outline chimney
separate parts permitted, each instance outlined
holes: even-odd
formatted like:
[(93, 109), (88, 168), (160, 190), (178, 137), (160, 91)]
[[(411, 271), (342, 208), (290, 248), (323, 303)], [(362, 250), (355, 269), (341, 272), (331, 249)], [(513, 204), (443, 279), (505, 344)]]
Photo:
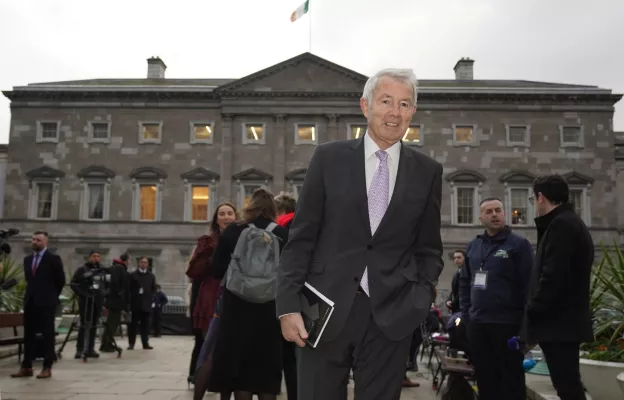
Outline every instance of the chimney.
[(164, 62), (158, 57), (152, 57), (147, 59), (148, 65), (147, 79), (165, 79), (165, 74), (166, 66)]
[(462, 57), (456, 64), (454, 68), (456, 80), (473, 80), (473, 67), (474, 61), (469, 58), (464, 58)]

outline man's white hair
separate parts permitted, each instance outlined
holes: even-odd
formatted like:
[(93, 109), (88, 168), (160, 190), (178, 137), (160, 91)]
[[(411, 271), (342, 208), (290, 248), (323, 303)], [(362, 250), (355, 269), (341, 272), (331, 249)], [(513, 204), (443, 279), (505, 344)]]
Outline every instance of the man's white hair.
[(373, 102), (373, 93), (377, 85), (378, 81), (381, 77), (389, 77), (397, 80), (412, 88), (412, 105), (416, 106), (418, 91), (418, 81), (416, 76), (412, 69), (386, 68), (388, 69), (383, 69), (377, 72), (374, 76), (370, 77), (365, 85), (362, 98), (366, 100), (369, 110), (372, 106)]

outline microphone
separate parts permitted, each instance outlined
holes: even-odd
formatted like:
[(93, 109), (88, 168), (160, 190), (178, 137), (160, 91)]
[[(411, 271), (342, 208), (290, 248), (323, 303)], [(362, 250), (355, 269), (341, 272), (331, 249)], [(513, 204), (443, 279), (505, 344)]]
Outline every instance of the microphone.
[(0, 285), (0, 290), (4, 290), (5, 291), (10, 289), (16, 285), (17, 285), (17, 280), (14, 278), (8, 280), (7, 281)]
[(10, 254), (12, 249), (11, 250), (11, 246), (7, 243), (2, 243), (0, 246), (0, 253), (3, 252), (7, 254)]
[(0, 237), (4, 237), (17, 235), (20, 232), (19, 229), (13, 228), (11, 228), (7, 230), (0, 230)]

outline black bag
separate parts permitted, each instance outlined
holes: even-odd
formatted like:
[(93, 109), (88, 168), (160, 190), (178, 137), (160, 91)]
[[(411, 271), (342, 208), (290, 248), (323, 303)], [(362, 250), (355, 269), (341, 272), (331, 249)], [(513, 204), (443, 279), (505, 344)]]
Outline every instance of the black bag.
[(443, 390), (441, 398), (443, 400), (474, 400), (474, 393), (470, 384), (463, 375), (454, 373), (449, 373), (447, 384)]

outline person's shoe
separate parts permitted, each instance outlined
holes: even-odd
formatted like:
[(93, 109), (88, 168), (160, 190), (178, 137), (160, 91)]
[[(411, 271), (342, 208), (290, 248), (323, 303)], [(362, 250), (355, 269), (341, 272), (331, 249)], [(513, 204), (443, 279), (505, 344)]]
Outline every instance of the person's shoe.
[(16, 373), (9, 375), (13, 378), (18, 378), (31, 377), (35, 374), (33, 374), (33, 369), (31, 368), (20, 368), (20, 370)]
[(134, 345), (129, 345), (127, 349), (130, 350), (134, 350)]
[(41, 371), (42, 372), (35, 377), (38, 379), (46, 379), (51, 378), (52, 374), (51, 373), (51, 369), (49, 368), (45, 368)]
[(115, 349), (111, 348), (100, 348), (99, 351), (103, 353), (111, 353), (115, 352)]
[(411, 381), (409, 378), (405, 378), (403, 381), (403, 382), (402, 386), (407, 388), (414, 387), (419, 387), (420, 385), (420, 383)]
[(82, 351), (77, 351), (74, 358), (77, 359), (81, 359), (82, 357)]
[(148, 350), (150, 350), (154, 348), (148, 344), (147, 345), (143, 345), (143, 349)]
[(89, 358), (98, 358), (101, 356), (94, 350), (92, 350), (88, 352), (87, 351), (86, 356)]

